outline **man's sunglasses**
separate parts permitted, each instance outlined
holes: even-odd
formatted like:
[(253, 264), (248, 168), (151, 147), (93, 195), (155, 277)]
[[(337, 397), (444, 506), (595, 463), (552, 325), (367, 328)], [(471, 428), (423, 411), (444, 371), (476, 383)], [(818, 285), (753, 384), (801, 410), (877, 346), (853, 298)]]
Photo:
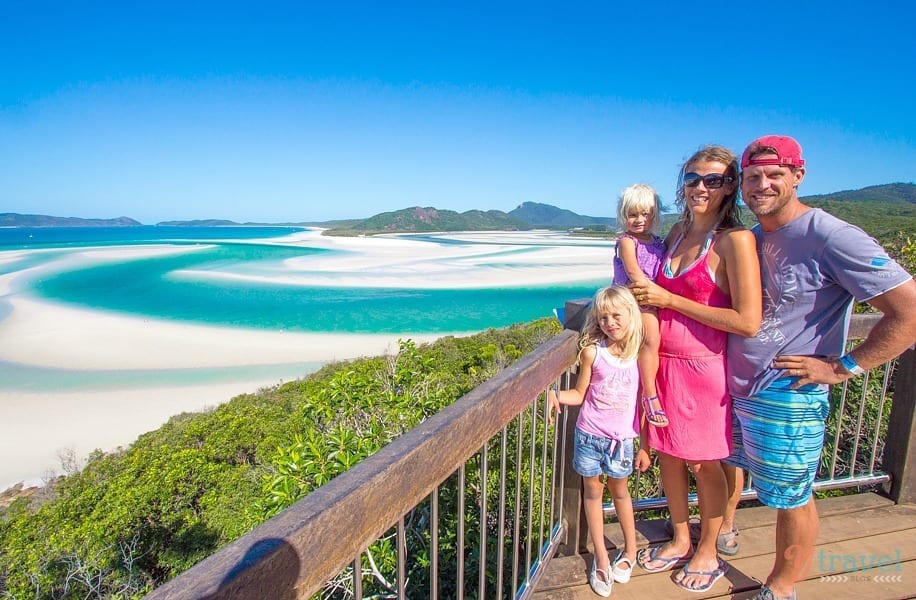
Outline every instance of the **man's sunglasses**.
[(713, 173), (702, 176), (694, 172), (690, 172), (683, 175), (684, 187), (697, 187), (701, 180), (707, 189), (719, 189), (726, 183), (730, 183), (735, 181), (735, 177), (726, 175)]

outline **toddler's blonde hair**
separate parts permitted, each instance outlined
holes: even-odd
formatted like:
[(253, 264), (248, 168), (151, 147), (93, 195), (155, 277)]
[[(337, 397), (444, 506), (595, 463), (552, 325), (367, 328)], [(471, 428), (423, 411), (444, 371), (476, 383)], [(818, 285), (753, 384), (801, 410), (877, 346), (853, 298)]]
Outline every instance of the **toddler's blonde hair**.
[(646, 184), (636, 183), (625, 188), (621, 193), (618, 203), (617, 209), (618, 229), (624, 232), (626, 231), (626, 221), (629, 214), (635, 211), (639, 212), (646, 211), (650, 212), (652, 216), (649, 231), (656, 235), (659, 228), (661, 212), (660, 198), (654, 188)]

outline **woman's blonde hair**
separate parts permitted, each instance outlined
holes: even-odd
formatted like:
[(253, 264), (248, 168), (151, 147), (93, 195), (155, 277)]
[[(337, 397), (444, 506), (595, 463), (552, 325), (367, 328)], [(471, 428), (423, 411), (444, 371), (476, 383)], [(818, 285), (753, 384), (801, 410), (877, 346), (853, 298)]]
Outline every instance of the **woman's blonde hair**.
[(641, 315), (638, 304), (630, 290), (623, 286), (608, 286), (598, 291), (593, 300), (580, 336), (579, 343), (580, 350), (592, 345), (600, 344), (606, 337), (600, 326), (600, 314), (611, 312), (615, 308), (626, 311), (629, 316), (629, 323), (620, 346), (622, 358), (629, 359), (635, 359), (643, 342), (643, 335)]
[(655, 189), (648, 185), (640, 183), (636, 183), (625, 188), (621, 193), (617, 208), (618, 229), (626, 232), (626, 221), (629, 214), (634, 211), (649, 211), (652, 215), (652, 220), (648, 231), (657, 235), (661, 218), (661, 205), (659, 197)]

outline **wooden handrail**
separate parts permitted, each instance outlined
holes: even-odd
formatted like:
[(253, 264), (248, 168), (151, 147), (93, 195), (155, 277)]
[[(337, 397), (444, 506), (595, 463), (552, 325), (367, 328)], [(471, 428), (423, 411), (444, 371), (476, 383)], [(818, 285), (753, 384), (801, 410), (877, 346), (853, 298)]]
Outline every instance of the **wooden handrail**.
[(523, 410), (575, 360), (578, 334), (566, 329), (512, 365), (366, 459), (247, 534), (146, 596), (151, 600), (205, 598), (308, 598), (431, 492)]

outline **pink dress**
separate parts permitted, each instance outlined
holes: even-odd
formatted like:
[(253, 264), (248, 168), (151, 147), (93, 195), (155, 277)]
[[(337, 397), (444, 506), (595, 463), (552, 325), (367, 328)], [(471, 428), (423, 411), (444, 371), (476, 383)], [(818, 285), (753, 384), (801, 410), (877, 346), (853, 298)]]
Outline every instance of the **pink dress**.
[[(659, 310), (660, 333), (659, 368), (657, 376), (657, 387), (661, 404), (669, 419), (669, 425), (663, 428), (648, 426), (649, 445), (658, 451), (686, 460), (718, 460), (729, 456), (731, 432), (730, 401), (726, 381), (726, 361), (727, 333), (702, 324), (671, 309)], [(674, 277), (670, 270), (670, 254), (655, 282), (675, 294), (713, 307), (730, 307), (730, 296), (718, 288), (708, 266), (708, 253), (715, 239), (709, 234), (698, 259)], [(672, 247), (672, 254), (680, 243), (680, 238)]]

